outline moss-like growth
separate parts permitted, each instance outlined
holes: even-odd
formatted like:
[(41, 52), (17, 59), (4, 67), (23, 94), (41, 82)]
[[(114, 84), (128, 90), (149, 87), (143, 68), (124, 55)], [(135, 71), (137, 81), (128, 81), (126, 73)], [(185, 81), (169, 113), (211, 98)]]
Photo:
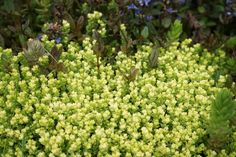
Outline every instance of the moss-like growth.
[[(151, 45), (139, 45), (136, 54), (128, 57), (126, 52), (119, 52), (116, 58), (116, 62), (112, 65), (99, 60), (99, 70), (96, 66), (97, 60), (93, 38), (85, 38), (82, 44), (71, 42), (65, 45), (68, 49), (60, 54), (57, 61), (65, 66), (67, 71), (58, 71), (56, 76), (51, 71), (47, 74), (40, 72), (40, 66), (50, 65), (50, 55), (40, 57), (37, 64), (30, 67), (23, 53), (19, 53), (18, 56), (12, 56), (11, 51), (0, 49), (0, 57), (4, 54), (9, 58), (9, 65), (11, 71), (0, 70), (0, 154), (4, 156), (36, 156), (40, 157), (49, 156), (144, 156), (198, 156), (204, 153), (210, 156), (217, 153), (209, 148), (202, 142), (198, 142), (208, 133), (205, 127), (211, 110), (211, 103), (215, 98), (215, 94), (219, 92), (224, 86), (226, 79), (225, 75), (220, 75), (217, 84), (212, 77), (217, 69), (222, 68), (218, 65), (226, 60), (223, 51), (215, 55), (204, 50), (199, 56), (200, 45), (188, 46), (192, 40), (186, 40), (181, 43), (174, 42), (166, 49), (158, 48), (158, 65), (150, 69), (150, 55), (153, 49)], [(54, 41), (49, 41), (47, 37), (43, 35), (42, 46), (50, 48), (55, 45)], [(229, 152), (222, 150), (217, 154), (235, 156), (236, 150)], [(235, 138), (232, 143), (236, 143)]]

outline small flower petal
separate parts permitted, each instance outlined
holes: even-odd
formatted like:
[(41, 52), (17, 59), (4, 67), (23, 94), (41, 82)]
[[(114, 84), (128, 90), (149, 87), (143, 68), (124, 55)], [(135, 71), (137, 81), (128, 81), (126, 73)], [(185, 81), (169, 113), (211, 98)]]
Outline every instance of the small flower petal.
[(175, 12), (173, 9), (174, 8), (167, 8), (166, 11), (171, 14)]
[(128, 10), (132, 10), (132, 9), (136, 10), (140, 9), (134, 4), (132, 2), (129, 6), (128, 4)]
[(61, 37), (57, 37), (56, 36), (55, 41), (57, 44), (61, 42)]
[(152, 0), (138, 0), (139, 4), (142, 6), (148, 6), (151, 1)]
[(37, 38), (40, 42), (42, 39), (42, 34), (39, 34), (37, 37)]
[(151, 21), (153, 18), (153, 16), (148, 15), (146, 17), (145, 15), (145, 19), (148, 21)]

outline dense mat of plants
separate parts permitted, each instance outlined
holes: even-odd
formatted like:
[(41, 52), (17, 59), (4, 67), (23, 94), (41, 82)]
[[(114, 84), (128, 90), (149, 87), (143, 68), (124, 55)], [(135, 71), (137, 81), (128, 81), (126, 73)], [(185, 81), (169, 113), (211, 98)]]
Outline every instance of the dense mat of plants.
[[(214, 54), (209, 52), (198, 44), (191, 45), (191, 40), (187, 39), (182, 42), (173, 42), (166, 48), (157, 47), (152, 44), (138, 45), (137, 52), (133, 55), (128, 56), (126, 51), (119, 51), (112, 64), (101, 59), (99, 51), (102, 49), (95, 31), (92, 37), (86, 37), (81, 44), (74, 42), (68, 42), (67, 38), (63, 37), (61, 43), (50, 39), (44, 34), (40, 40), (32, 39), (28, 40), (28, 48), (14, 56), (11, 49), (0, 49), (0, 79), (0, 153), (4, 156), (36, 156), (40, 157), (47, 156), (135, 156), (213, 156), (219, 154), (223, 156), (236, 156), (236, 133), (230, 125), (229, 121), (233, 116), (235, 103), (230, 92), (223, 90), (227, 79), (226, 70), (222, 66), (226, 61), (225, 53), (221, 50)], [(64, 21), (64, 33), (68, 24)], [(125, 30), (125, 26), (121, 24), (121, 29)], [(115, 47), (109, 51), (115, 51)], [(223, 92), (217, 96), (220, 91)]]
[(87, 15), (95, 10), (102, 12), (103, 14), (109, 29), (108, 41), (111, 40), (119, 42), (118, 24), (123, 23), (127, 25), (129, 34), (132, 38), (134, 40), (141, 42), (148, 40), (150, 41), (161, 42), (165, 40), (166, 32), (176, 18), (181, 19), (184, 25), (184, 36), (191, 37), (196, 42), (201, 42), (205, 47), (212, 48), (219, 48), (229, 37), (233, 37), (234, 41), (234, 47), (236, 41), (235, 37), (236, 33), (234, 27), (236, 23), (236, 2), (232, 0), (216, 0), (212, 1), (202, 0), (78, 0), (0, 0), (0, 46), (7, 48), (12, 48), (15, 53), (19, 52), (18, 50), (25, 46), (28, 38), (36, 37), (41, 30), (43, 24), (49, 22), (61, 24), (62, 19), (67, 19), (73, 27), (74, 30), (71, 37), (75, 40), (78, 40), (83, 36), (79, 33), (86, 34), (85, 28), (88, 22)]

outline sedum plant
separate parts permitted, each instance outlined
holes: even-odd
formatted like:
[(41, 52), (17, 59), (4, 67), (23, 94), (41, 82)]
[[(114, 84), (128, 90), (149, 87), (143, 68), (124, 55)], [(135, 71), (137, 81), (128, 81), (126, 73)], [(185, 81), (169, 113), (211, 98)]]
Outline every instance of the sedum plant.
[[(223, 51), (213, 54), (204, 49), (198, 44), (189, 47), (191, 40), (187, 39), (180, 43), (175, 41), (167, 48), (158, 48), (158, 56), (152, 43), (145, 45), (139, 45), (136, 54), (128, 57), (126, 52), (119, 51), (113, 66), (101, 60), (97, 55), (96, 43), (92, 37), (86, 37), (81, 44), (69, 41), (68, 45), (57, 44), (58, 47), (67, 47), (57, 59), (57, 63), (62, 63), (67, 71), (57, 71), (57, 75), (52, 71), (43, 74), (40, 67), (50, 65), (50, 55), (39, 56), (38, 63), (29, 68), (26, 55), (21, 51), (17, 56), (13, 56), (10, 49), (0, 49), (0, 62), (6, 64), (11, 70), (7, 71), (2, 68), (7, 66), (0, 66), (0, 154), (7, 157), (22, 156), (52, 157), (57, 156), (63, 157), (70, 156), (140, 156), (198, 156), (207, 155), (236, 156), (236, 148), (229, 152), (222, 150), (217, 152), (207, 147), (204, 142), (207, 131), (206, 125), (208, 121), (211, 109), (211, 105), (217, 93), (223, 88), (226, 81), (226, 75), (220, 75), (217, 82), (212, 78), (217, 70), (224, 70), (219, 65), (227, 60)], [(49, 39), (44, 35), (40, 44), (47, 50), (53, 48), (55, 41)], [(99, 59), (99, 68), (96, 67)], [(236, 144), (235, 138), (232, 144)], [(3, 59), (8, 58), (7, 62)]]
[(106, 35), (106, 24), (102, 18), (102, 13), (97, 11), (92, 12), (94, 13), (88, 13), (88, 23), (86, 27), (87, 34), (88, 33), (92, 34), (95, 30), (99, 31), (97, 32), (100, 33), (102, 37), (105, 37)]

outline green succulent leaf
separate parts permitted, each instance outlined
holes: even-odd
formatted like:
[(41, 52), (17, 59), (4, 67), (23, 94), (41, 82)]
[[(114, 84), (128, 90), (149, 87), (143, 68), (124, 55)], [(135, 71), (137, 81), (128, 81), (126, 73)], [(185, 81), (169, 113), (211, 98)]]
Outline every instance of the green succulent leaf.
[(149, 30), (147, 26), (145, 26), (141, 32), (141, 34), (145, 39), (148, 38), (149, 34)]
[(167, 34), (167, 41), (169, 42), (173, 42), (178, 41), (181, 34), (182, 34), (183, 28), (182, 30), (182, 25), (181, 21), (177, 20), (175, 20)]

